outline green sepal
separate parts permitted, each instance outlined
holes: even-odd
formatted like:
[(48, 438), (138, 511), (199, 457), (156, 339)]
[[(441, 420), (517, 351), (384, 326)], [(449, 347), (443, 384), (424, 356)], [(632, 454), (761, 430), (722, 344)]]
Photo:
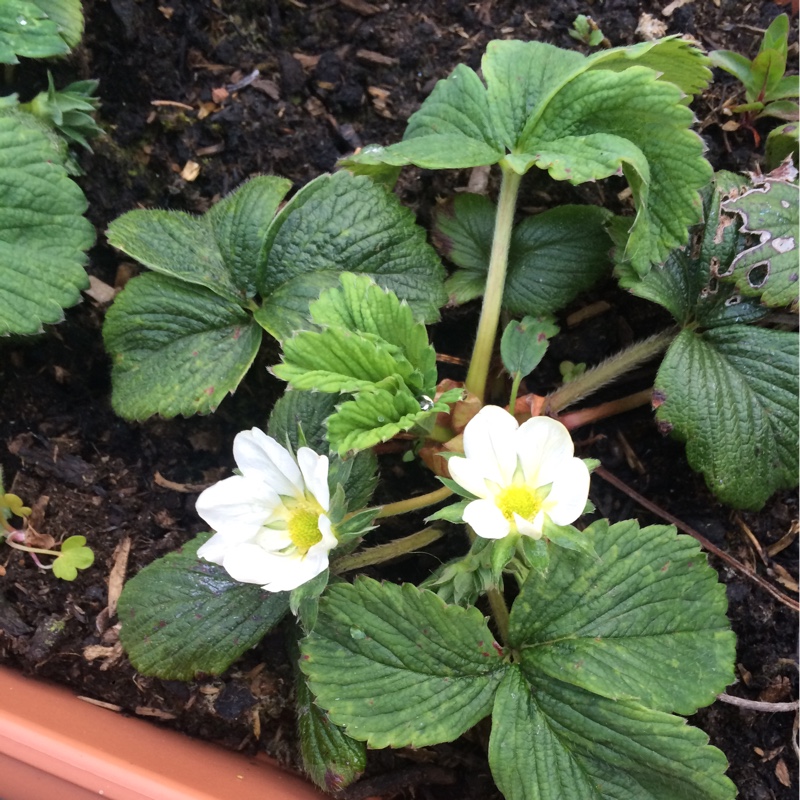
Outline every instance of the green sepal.
[(571, 525), (557, 525), (546, 514), (542, 535), (558, 547), (579, 552), (590, 557), (598, 558), (592, 543), (592, 536), (585, 531), (581, 531)]
[(467, 499), (444, 507), (438, 510), (429, 516), (425, 518), (425, 522), (431, 522), (437, 520), (444, 520), (451, 523), (458, 524), (463, 524), (463, 513), (466, 507), (471, 501)]
[(550, 549), (546, 538), (534, 539), (527, 536), (521, 536), (518, 546), (518, 549), (526, 566), (533, 571), (540, 573), (545, 573), (548, 568), (550, 560)]
[(326, 569), (310, 580), (294, 589), (289, 594), (289, 609), (292, 614), (297, 617), (304, 632), (307, 633), (313, 630), (317, 620), (320, 596), (327, 587), (330, 579), (330, 571)]

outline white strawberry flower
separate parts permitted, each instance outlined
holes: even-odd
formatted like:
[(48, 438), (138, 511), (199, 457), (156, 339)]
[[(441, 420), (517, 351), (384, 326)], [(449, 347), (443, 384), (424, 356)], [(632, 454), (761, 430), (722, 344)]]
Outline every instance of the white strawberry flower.
[(233, 446), (234, 459), (241, 473), (218, 482), (201, 493), (196, 504), (197, 512), (216, 533), (197, 550), (200, 557), (222, 566), (237, 581), (258, 584), (268, 592), (289, 591), (311, 580), (327, 568), (329, 552), (338, 544), (329, 516), (328, 458), (307, 447), (300, 447), (295, 457), (274, 439), (257, 428), (237, 434)]
[(569, 433), (563, 424), (549, 417), (533, 417), (520, 425), (510, 413), (497, 406), (485, 406), (467, 425), (464, 432), (464, 457), (450, 457), (448, 466), (452, 480), (477, 498), (467, 504), (463, 513), (463, 521), (470, 525), (479, 537), (498, 540), (514, 532), (537, 539), (541, 538), (546, 518), (558, 525), (567, 525), (575, 521), (584, 511), (588, 497), (590, 477), (588, 468), (581, 459), (574, 457), (574, 446)]

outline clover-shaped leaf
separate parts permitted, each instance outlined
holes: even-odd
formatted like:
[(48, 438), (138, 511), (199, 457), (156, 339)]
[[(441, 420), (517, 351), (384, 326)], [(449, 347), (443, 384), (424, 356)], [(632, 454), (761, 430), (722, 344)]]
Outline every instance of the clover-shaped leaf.
[(52, 566), (54, 575), (62, 580), (71, 581), (76, 579), (79, 569), (86, 569), (94, 563), (94, 553), (86, 544), (86, 537), (79, 535), (68, 537), (61, 545), (61, 551)]

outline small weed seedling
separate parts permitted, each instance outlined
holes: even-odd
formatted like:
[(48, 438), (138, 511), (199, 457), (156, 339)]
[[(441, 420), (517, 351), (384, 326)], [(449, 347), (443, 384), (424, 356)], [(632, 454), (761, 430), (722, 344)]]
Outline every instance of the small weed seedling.
[[(2, 471), (0, 468), (0, 535), (10, 547), (28, 553), (39, 568), (48, 570), (52, 569), (55, 577), (72, 582), (77, 577), (78, 569), (85, 569), (92, 565), (94, 558), (92, 550), (86, 546), (86, 538), (79, 535), (69, 537), (62, 542), (60, 551), (53, 549), (55, 543), (52, 537), (37, 533), (26, 521), (31, 514), (31, 508), (24, 505), (20, 497), (12, 493), (5, 493)], [(22, 519), (25, 523), (21, 530), (14, 528), (10, 521), (15, 517)], [(55, 559), (47, 565), (39, 559), (40, 555), (50, 556)]]
[(800, 94), (800, 80), (797, 75), (786, 75), (788, 45), (789, 17), (781, 13), (766, 30), (757, 55), (752, 61), (733, 51), (719, 50), (709, 53), (712, 64), (735, 76), (743, 84), (745, 91), (745, 103), (732, 106), (730, 112), (741, 115), (741, 126), (752, 132), (757, 147), (760, 143), (760, 136), (754, 126), (756, 120), (767, 117), (777, 118), (784, 123), (769, 132), (766, 143), (767, 165), (775, 168), (788, 154), (793, 153), (797, 159), (799, 110), (797, 99)]
[(591, 17), (582, 14), (577, 16), (568, 32), (571, 37), (590, 47), (596, 47), (602, 45), (606, 47), (610, 47), (610, 43), (596, 23)]
[[(487, 756), (495, 782), (508, 800), (548, 797), (673, 800), (731, 800), (735, 795), (724, 756), (682, 718), (710, 703), (733, 679), (735, 641), (726, 617), (726, 595), (695, 541), (666, 526), (584, 519), (595, 461), (576, 458), (570, 430), (608, 412), (608, 405), (572, 412), (563, 410), (642, 363), (666, 352), (651, 397), (661, 426), (686, 440), (689, 460), (724, 502), (757, 509), (774, 490), (797, 482), (797, 336), (753, 323), (796, 296), (797, 276), (788, 265), (797, 221), (797, 185), (786, 171), (752, 187), (736, 176), (712, 175), (686, 101), (711, 79), (706, 57), (675, 37), (586, 56), (540, 43), (492, 41), (478, 73), (463, 65), (436, 86), (395, 145), (367, 148), (344, 163), (345, 170), (313, 180), (281, 208), (289, 181), (257, 176), (199, 217), (172, 211), (133, 210), (110, 225), (109, 241), (153, 270), (131, 280), (109, 310), (103, 335), (113, 358), (113, 403), (120, 414), (133, 419), (213, 411), (250, 368), (265, 332), (279, 340), (282, 355), (271, 371), (290, 388), (272, 409), (265, 431), (248, 423), (232, 443), (238, 472), (202, 492), (196, 509), (212, 530), (147, 567), (126, 584), (119, 602), (122, 642), (137, 670), (172, 680), (222, 672), (290, 612), (296, 617), (297, 707), (302, 756), (311, 779), (330, 792), (348, 785), (365, 769), (366, 747), (421, 747), (454, 740), (485, 717), (492, 717)], [(546, 397), (518, 393), (559, 332), (553, 314), (614, 269), (624, 287), (669, 309), (676, 325), (594, 367), (563, 363), (564, 384)], [(455, 269), (449, 277), (423, 232), (390, 191), (401, 168), (409, 164), (435, 170), (497, 165), (501, 181), (498, 201), (463, 193), (440, 207), (433, 239)], [(515, 222), (519, 184), (533, 168), (574, 185), (620, 175), (631, 187), (636, 216), (619, 218), (603, 208), (567, 205)], [(426, 328), (444, 306), (483, 297), (466, 382), (441, 381)], [(370, 503), (378, 480), (376, 447), (397, 437), (436, 472), (440, 488), (382, 505)], [(417, 585), (382, 583), (355, 572), (420, 550), (445, 535), (456, 536), (456, 556)], [(430, 508), (425, 527), (378, 546), (361, 547), (380, 520)], [(488, 396), (487, 383), (502, 318), (500, 355), (509, 383), (501, 396)]]

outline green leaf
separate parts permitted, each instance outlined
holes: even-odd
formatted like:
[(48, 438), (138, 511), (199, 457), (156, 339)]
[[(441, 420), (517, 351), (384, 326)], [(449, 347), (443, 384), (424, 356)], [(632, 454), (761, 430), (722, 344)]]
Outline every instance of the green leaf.
[(798, 122), (794, 122), (781, 125), (771, 131), (767, 137), (765, 148), (766, 164), (769, 169), (776, 169), (788, 156), (792, 155), (796, 161), (798, 157)]
[(299, 389), (313, 389), (325, 392), (351, 392), (368, 387), (392, 375), (398, 375), (414, 392), (433, 392), (437, 376), (435, 351), (429, 344), (425, 326), (414, 321), (410, 307), (399, 300), (395, 294), (381, 289), (367, 276), (341, 273), (341, 286), (326, 291), (309, 307), (314, 323), (326, 327), (321, 331), (301, 331), (284, 343), (284, 363), (273, 368), (274, 374)]
[(315, 702), (304, 675), (300, 672), (295, 683), (297, 720), (301, 754), (305, 771), (313, 782), (327, 792), (336, 792), (348, 786), (362, 774), (366, 766), (366, 749), (364, 744), (347, 736), (342, 729), (332, 723), (326, 714)]
[(552, 550), (547, 576), (531, 573), (511, 611), (509, 636), (511, 646), (521, 650), (525, 674), (544, 674), (613, 700), (628, 700), (659, 710), (689, 714), (709, 703), (734, 679), (735, 640), (726, 617), (726, 592), (693, 538), (677, 534), (671, 526), (650, 526), (640, 530), (636, 521), (630, 520), (584, 533), (597, 555), (560, 548)]
[(47, 58), (67, 54), (80, 40), (83, 24), (80, 0), (3, 0), (0, 10), (0, 63), (18, 64), (18, 56), (32, 58)]
[(671, 36), (658, 40), (640, 43), (636, 45), (600, 51), (587, 58), (591, 69), (598, 69), (620, 71), (636, 65), (650, 68), (658, 73), (659, 80), (675, 84), (687, 95), (697, 95), (707, 87), (713, 77), (709, 67), (709, 59), (697, 48), (679, 36)]
[(797, 406), (798, 384), (798, 343), (796, 334), (748, 326), (727, 325), (702, 333), (688, 329), (683, 331), (670, 347), (658, 372), (654, 387), (663, 401), (657, 411), (657, 419), (687, 445), (687, 457), (693, 469), (703, 472), (709, 487), (720, 500), (736, 508), (759, 509), (775, 490), (796, 486), (798, 477), (798, 427)]
[(132, 279), (107, 313), (103, 329), (105, 345), (112, 357), (112, 403), (118, 414), (129, 419), (143, 419), (154, 414), (170, 417), (212, 412), (227, 394), (234, 391), (254, 359), (261, 340), (261, 330), (244, 310), (205, 288), (153, 273), (148, 273)]
[(637, 275), (630, 265), (618, 264), (617, 269), (621, 285), (636, 295), (660, 304), (670, 312), (682, 327), (698, 323), (705, 327), (714, 327), (727, 324), (752, 322), (761, 318), (766, 311), (757, 304), (741, 300), (730, 285), (719, 285), (718, 277), (729, 274), (736, 253), (744, 247), (745, 238), (731, 217), (721, 213), (721, 203), (724, 197), (731, 193), (739, 194), (746, 180), (738, 176), (725, 172), (716, 174), (714, 182), (702, 192), (705, 224), (697, 229), (690, 252), (680, 249), (673, 251), (662, 266), (656, 267), (644, 276)]
[(714, 50), (709, 53), (709, 58), (713, 66), (717, 67), (733, 75), (742, 83), (746, 90), (748, 98), (757, 95), (756, 82), (753, 73), (751, 60), (733, 51), (725, 50)]
[(412, 213), (401, 205), (396, 197), (368, 178), (344, 172), (322, 176), (306, 186), (278, 215), (270, 227), (259, 267), (257, 284), (264, 303), (257, 317), (260, 324), (277, 338), (284, 339), (297, 330), (308, 326), (309, 303), (318, 297), (321, 290), (338, 285), (341, 272), (366, 273), (385, 289), (390, 290), (410, 305), (415, 317), (425, 323), (438, 320), (438, 309), (447, 301), (442, 285), (444, 271), (435, 252), (425, 240), (425, 231), (415, 224)]
[(587, 59), (579, 53), (539, 42), (504, 41), (496, 40), (488, 44), (482, 63), (482, 68), (486, 83), (490, 110), (505, 147), (512, 152), (517, 148), (519, 137), (533, 111), (544, 102), (555, 89), (572, 75), (585, 68)]
[(88, 205), (81, 190), (69, 177), (64, 165), (64, 145), (28, 114), (9, 112), (0, 114), (0, 336), (10, 334), (33, 334), (41, 331), (43, 324), (55, 323), (63, 319), (63, 309), (80, 301), (80, 290), (88, 287), (88, 279), (84, 270), (85, 252), (94, 243), (94, 228), (82, 215)]
[(769, 306), (784, 306), (798, 301), (798, 231), (800, 227), (800, 217), (798, 213), (800, 190), (797, 185), (783, 181), (765, 180), (763, 187), (754, 188), (723, 204), (725, 211), (739, 214), (743, 219), (742, 231), (760, 235), (760, 243), (739, 253), (731, 264), (732, 277), (742, 295), (760, 296), (763, 303)]
[(504, 367), (512, 376), (517, 374), (525, 376), (531, 373), (540, 362), (546, 352), (550, 338), (558, 333), (558, 328), (551, 319), (526, 316), (520, 321), (512, 321), (506, 328), (501, 339), (501, 355)]
[[(503, 306), (512, 313), (542, 315), (558, 310), (591, 286), (609, 269), (611, 241), (604, 227), (613, 215), (598, 207), (565, 205), (525, 219), (513, 229), (509, 252), (507, 278)], [(441, 252), (460, 267), (444, 284), (454, 302), (463, 303), (483, 294), (494, 228), (495, 206), (481, 195), (461, 194), (437, 212), (434, 237)]]
[(80, 42), (83, 35), (84, 23), (81, 0), (33, 0), (34, 4), (44, 12), (57, 26), (60, 35), (70, 48), (75, 48)]
[(411, 746), (418, 747), (453, 740), (489, 713), (495, 691), (506, 667), (493, 642), (493, 638), (479, 610), (445, 605), (436, 595), (407, 584), (399, 586), (358, 577), (354, 584), (333, 585), (322, 599), (316, 628), (301, 644), (301, 666), (320, 705), (327, 710), (332, 721), (344, 727), (348, 735), (375, 748)]
[(328, 432), (331, 445), (340, 455), (355, 451), (367, 449), (396, 435), (433, 419), (438, 412), (448, 411), (448, 399), (440, 398), (433, 406), (423, 408), (420, 402), (403, 382), (395, 376), (387, 378), (379, 384), (361, 391), (355, 398), (340, 405), (335, 415), (329, 419)]
[(704, 732), (686, 725), (683, 719), (628, 702), (608, 700), (544, 674), (533, 674), (514, 665), (507, 672), (496, 694), (488, 757), (495, 782), (507, 800), (733, 800), (737, 789), (724, 774), (727, 764), (723, 753), (708, 745)]
[(107, 233), (110, 243), (149, 268), (166, 275), (205, 287), (224, 298), (241, 303), (254, 295), (257, 265), (268, 227), (278, 206), (291, 185), (289, 180), (270, 176), (261, 176), (248, 181), (202, 216), (194, 216), (180, 211), (138, 210), (129, 212), (112, 222)]
[[(288, 443), (295, 451), (304, 444), (320, 454), (329, 450), (326, 433), (326, 420), (335, 411), (336, 397), (326, 394), (289, 390), (277, 401), (269, 415), (267, 433), (282, 444)], [(302, 429), (302, 439), (299, 433)]]
[(653, 263), (663, 262), (672, 248), (685, 244), (688, 236), (687, 228), (700, 219), (701, 207), (698, 191), (711, 178), (711, 168), (704, 158), (702, 141), (690, 128), (693, 113), (681, 103), (682, 93), (675, 85), (659, 80), (656, 71), (633, 65), (619, 74), (608, 70), (593, 70), (580, 74), (563, 87), (539, 113), (530, 118), (520, 140), (520, 149), (538, 165), (548, 169), (556, 179), (570, 179), (573, 183), (606, 177), (623, 169), (633, 192), (637, 213), (630, 230), (625, 257), (639, 274), (645, 274)]
[(197, 537), (177, 551), (151, 563), (125, 584), (119, 600), (118, 613), (122, 625), (120, 639), (134, 666), (141, 673), (166, 679), (191, 680), (201, 673), (214, 675), (222, 673), (243, 653), (252, 647), (279, 622), (289, 608), (289, 593), (266, 593), (258, 585), (235, 582), (221, 566), (197, 558), (197, 549), (212, 534), (206, 533)]
[(52, 565), (54, 575), (61, 580), (73, 581), (77, 576), (78, 569), (86, 569), (94, 563), (94, 554), (90, 547), (85, 546), (87, 541), (84, 536), (76, 535), (68, 537), (62, 544), (60, 554), (54, 561)]

